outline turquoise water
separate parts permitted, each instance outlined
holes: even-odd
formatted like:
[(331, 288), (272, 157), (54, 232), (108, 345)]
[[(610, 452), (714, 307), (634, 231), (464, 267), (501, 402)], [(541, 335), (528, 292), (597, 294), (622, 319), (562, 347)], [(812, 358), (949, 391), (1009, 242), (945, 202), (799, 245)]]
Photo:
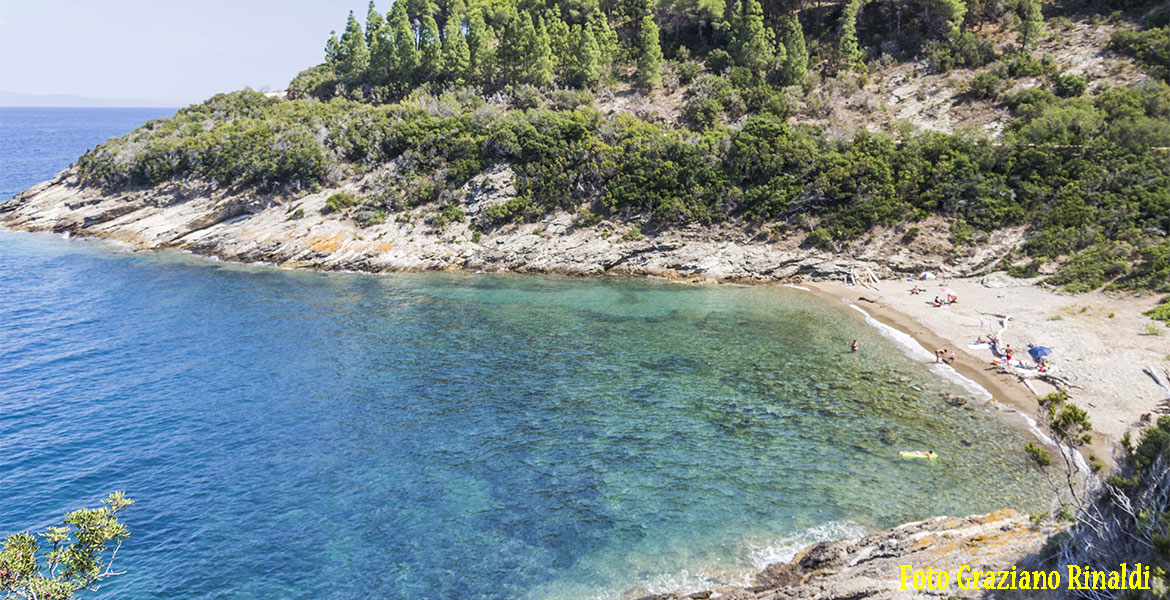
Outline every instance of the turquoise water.
[[(949, 407), (938, 394), (956, 390), (861, 323), (848, 310), (795, 290), (773, 287), (683, 286), (645, 280), (449, 274), (379, 276), (301, 273), (220, 264), (172, 253), (138, 254), (106, 244), (0, 230), (0, 535), (41, 527), (120, 488), (139, 502), (126, 516), (133, 534), (118, 559), (127, 573), (100, 591), (103, 598), (623, 598), (635, 593), (737, 581), (813, 539), (850, 535), (927, 516), (1034, 507), (1037, 484), (1018, 450), (1026, 440), (987, 409)], [(936, 464), (898, 460), (898, 450), (930, 448), (943, 456)], [(856, 337), (863, 351), (847, 352)]]

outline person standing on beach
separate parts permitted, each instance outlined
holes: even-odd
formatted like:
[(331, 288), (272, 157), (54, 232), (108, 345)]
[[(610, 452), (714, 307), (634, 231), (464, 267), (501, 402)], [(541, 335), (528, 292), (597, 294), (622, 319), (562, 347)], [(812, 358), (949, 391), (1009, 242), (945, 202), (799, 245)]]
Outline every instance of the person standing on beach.
[(851, 345), (851, 351), (855, 353), (859, 350), (859, 345), (856, 339), (854, 339)]

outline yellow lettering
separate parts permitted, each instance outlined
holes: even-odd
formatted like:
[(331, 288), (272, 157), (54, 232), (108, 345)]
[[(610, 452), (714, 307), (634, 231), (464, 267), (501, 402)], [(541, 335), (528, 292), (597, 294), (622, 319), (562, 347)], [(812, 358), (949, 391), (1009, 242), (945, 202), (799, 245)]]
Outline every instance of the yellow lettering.
[(1080, 580), (1082, 573), (1082, 569), (1076, 565), (1068, 565), (1069, 585), (1069, 590), (1077, 590), (1084, 589), (1084, 587)]
[(964, 579), (964, 571), (969, 571), (971, 570), (969, 565), (962, 565), (958, 570), (956, 574), (956, 579), (961, 590), (975, 589), (971, 587), (975, 580), (972, 576), (970, 579)]
[(907, 580), (912, 578), (913, 567), (910, 565), (900, 565), (900, 589), (906, 590)]

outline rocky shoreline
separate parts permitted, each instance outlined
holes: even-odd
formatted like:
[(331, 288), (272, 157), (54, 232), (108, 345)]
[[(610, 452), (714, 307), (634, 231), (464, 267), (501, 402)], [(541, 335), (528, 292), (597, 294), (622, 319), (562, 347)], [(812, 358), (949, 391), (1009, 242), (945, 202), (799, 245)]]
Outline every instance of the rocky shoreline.
[(142, 249), (172, 248), (239, 263), (268, 263), (287, 268), (373, 272), (449, 270), (534, 272), (592, 276), (605, 274), (657, 276), (678, 279), (733, 281), (786, 281), (805, 276), (841, 278), (852, 270), (870, 268), (880, 274), (929, 270), (954, 277), (978, 274), (992, 269), (1007, 249), (1022, 241), (1022, 231), (1005, 229), (979, 245), (958, 249), (946, 240), (951, 225), (940, 218), (920, 223), (912, 237), (895, 230), (877, 230), (868, 239), (833, 249), (810, 248), (801, 232), (790, 232), (779, 239), (741, 223), (703, 227), (696, 225), (656, 232), (635, 223), (618, 221), (584, 222), (581, 216), (560, 211), (538, 222), (490, 227), (483, 212), (515, 196), (514, 173), (504, 165), (474, 177), (461, 191), (466, 218), (445, 223), (437, 219), (439, 206), (421, 206), (409, 211), (387, 215), (384, 222), (362, 225), (355, 211), (331, 212), (325, 202), (335, 192), (363, 193), (374, 175), (295, 199), (233, 194), (210, 184), (187, 183), (113, 193), (81, 185), (73, 173), (65, 172), (0, 204), (0, 225), (16, 230), (45, 231), (118, 240)]
[[(1029, 518), (1009, 509), (965, 518), (938, 517), (906, 524), (857, 539), (817, 543), (798, 553), (791, 562), (772, 564), (756, 575), (756, 586), (647, 596), (639, 600), (703, 600), (717, 598), (724, 600), (889, 600), (907, 598), (982, 598), (986, 590), (961, 590), (956, 580), (960, 566), (987, 571), (1009, 570), (1035, 560), (1054, 529), (1033, 525)], [(900, 565), (912, 565), (915, 570), (948, 571), (950, 585), (944, 590), (900, 589)]]

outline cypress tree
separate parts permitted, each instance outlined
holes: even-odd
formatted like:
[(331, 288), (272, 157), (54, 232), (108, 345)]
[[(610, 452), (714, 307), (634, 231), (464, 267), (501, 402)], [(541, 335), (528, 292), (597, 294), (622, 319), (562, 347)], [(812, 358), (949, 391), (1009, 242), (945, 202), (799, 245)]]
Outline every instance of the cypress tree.
[(462, 33), (462, 25), (461, 20), (458, 16), (452, 15), (447, 19), (442, 46), (443, 54), (443, 64), (447, 78), (459, 85), (465, 83), (468, 79), (470, 63), (470, 58), (468, 44)]
[(441, 43), (438, 27), (433, 15), (429, 12), (424, 12), (421, 18), (418, 33), (419, 67), (420, 77), (423, 81), (434, 79), (443, 73), (443, 65)]
[(762, 8), (758, 0), (744, 0), (743, 4), (738, 0), (735, 5), (741, 8), (741, 13), (733, 24), (732, 38), (733, 46), (736, 50), (738, 62), (755, 73), (760, 74), (767, 70), (774, 57), (775, 42), (772, 30), (765, 27)]
[(591, 88), (597, 85), (601, 78), (600, 52), (591, 27), (576, 25), (572, 28), (571, 63), (569, 78), (572, 85), (585, 88)]
[(647, 13), (643, 18), (638, 40), (638, 51), (636, 79), (639, 86), (647, 89), (651, 89), (662, 84), (663, 79), (662, 68), (664, 61), (659, 38), (659, 30), (651, 15)]
[(339, 41), (339, 65), (342, 76), (352, 78), (360, 77), (368, 67), (369, 59), (369, 54), (364, 34), (361, 26), (356, 19), (352, 11), (349, 12), (346, 28)]
[(467, 40), (469, 53), (469, 66), (470, 78), (486, 83), (491, 81), (491, 51), (490, 42), (493, 35), (485, 23), (481, 12), (478, 8), (473, 10), (469, 19)]
[(807, 67), (809, 57), (801, 24), (796, 13), (790, 13), (784, 20), (783, 26), (784, 36), (785, 55), (781, 71), (782, 80), (785, 85), (801, 85), (805, 82), (807, 75)]
[(535, 32), (534, 41), (532, 48), (530, 78), (532, 84), (541, 87), (550, 86), (554, 80), (553, 60), (550, 41), (543, 17), (540, 17)]
[(392, 36), (393, 50), (393, 62), (392, 67), (396, 78), (401, 82), (406, 82), (412, 79), (418, 64), (418, 53), (416, 47), (414, 30), (409, 21), (404, 0), (397, 0), (392, 7), (390, 14), (390, 28)]

